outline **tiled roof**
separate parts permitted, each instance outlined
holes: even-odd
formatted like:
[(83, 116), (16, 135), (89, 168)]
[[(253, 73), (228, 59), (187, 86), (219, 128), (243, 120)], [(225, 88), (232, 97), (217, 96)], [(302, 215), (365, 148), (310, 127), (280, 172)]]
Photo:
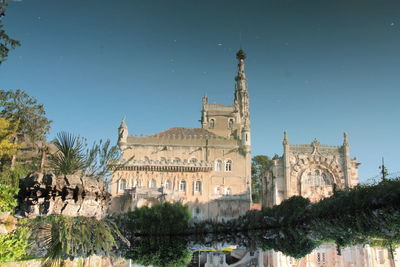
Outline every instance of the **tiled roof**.
[(169, 136), (173, 135), (178, 136), (195, 136), (193, 135), (202, 136), (216, 136), (215, 134), (205, 129), (201, 128), (195, 128), (177, 127), (173, 127), (175, 128), (171, 128), (159, 133), (152, 135), (153, 136)]

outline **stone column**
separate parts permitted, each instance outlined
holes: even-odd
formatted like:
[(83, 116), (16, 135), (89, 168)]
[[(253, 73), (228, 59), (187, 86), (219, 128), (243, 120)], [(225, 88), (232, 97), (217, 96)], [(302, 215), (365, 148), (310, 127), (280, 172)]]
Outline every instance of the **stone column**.
[(283, 148), (284, 146), (283, 161), (284, 183), (285, 185), (285, 199), (288, 199), (291, 195), (290, 182), (290, 162), (289, 157), (290, 151), (290, 147), (288, 139), (288, 135), (286, 131), (284, 133)]
[(351, 177), (350, 165), (351, 167), (350, 155), (348, 139), (348, 135), (345, 131), (344, 136), (343, 148), (344, 164), (344, 173), (345, 183), (345, 187), (348, 188), (351, 186)]

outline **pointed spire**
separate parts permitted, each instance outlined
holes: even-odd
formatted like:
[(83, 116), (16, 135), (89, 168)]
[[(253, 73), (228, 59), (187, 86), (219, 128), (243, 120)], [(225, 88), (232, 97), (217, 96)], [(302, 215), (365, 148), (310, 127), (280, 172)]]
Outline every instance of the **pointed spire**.
[(206, 104), (208, 104), (208, 97), (206, 93), (202, 98), (202, 102), (203, 106)]
[(126, 117), (125, 115), (122, 120), (119, 128), (127, 128), (127, 125), (125, 121)]
[(128, 129), (127, 125), (125, 121), (125, 117), (124, 117), (121, 122), (120, 127), (118, 129), (118, 143), (121, 149), (123, 149), (124, 148), (126, 143), (127, 143), (128, 133)]
[(348, 140), (348, 133), (346, 132), (344, 132), (344, 137), (343, 146), (348, 146), (349, 145)]
[(287, 131), (284, 131), (284, 136), (283, 145), (288, 145), (289, 144), (288, 135)]

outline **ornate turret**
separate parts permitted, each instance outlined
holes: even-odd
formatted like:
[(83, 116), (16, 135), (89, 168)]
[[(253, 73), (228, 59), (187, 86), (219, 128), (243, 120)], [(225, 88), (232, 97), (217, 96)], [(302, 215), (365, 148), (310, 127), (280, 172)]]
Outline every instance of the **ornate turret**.
[(351, 164), (350, 159), (350, 155), (348, 139), (348, 135), (345, 131), (344, 134), (343, 146), (344, 162), (344, 166), (345, 184), (346, 188), (349, 188), (351, 185), (350, 168)]
[(236, 83), (235, 90), (235, 105), (236, 103), (239, 107), (240, 116), (241, 120), (245, 122), (246, 118), (249, 124), (249, 103), (247, 85), (247, 81), (246, 76), (244, 70), (244, 60), (246, 57), (246, 55), (242, 49), (241, 49), (237, 52), (236, 56), (239, 62), (238, 63), (238, 70), (237, 74), (235, 78)]
[(244, 51), (241, 49), (237, 52), (236, 57), (238, 60), (238, 69), (237, 74), (235, 78), (236, 83), (235, 88), (235, 92), (234, 105), (237, 112), (239, 112), (238, 120), (242, 125), (241, 136), (243, 148), (246, 153), (249, 153), (251, 150), (250, 127), (249, 103), (249, 99), (247, 87), (247, 81), (246, 76), (244, 70), (244, 62), (246, 55)]
[(125, 121), (125, 117), (121, 122), (121, 124), (119, 128), (118, 129), (118, 144), (121, 150), (125, 148), (127, 143), (128, 132), (128, 128)]

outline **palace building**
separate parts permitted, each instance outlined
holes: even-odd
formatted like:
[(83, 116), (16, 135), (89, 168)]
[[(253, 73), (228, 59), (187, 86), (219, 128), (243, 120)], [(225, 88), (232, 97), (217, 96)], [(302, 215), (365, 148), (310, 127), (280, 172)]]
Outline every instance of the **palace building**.
[(201, 128), (174, 127), (158, 133), (146, 136), (128, 136), (128, 127), (123, 120), (120, 126), (118, 144), (121, 149), (123, 166), (113, 173), (110, 191), (112, 195), (111, 212), (124, 212), (144, 205), (149, 206), (162, 201), (181, 202), (188, 205), (194, 218), (201, 219), (212, 218), (218, 220), (236, 217), (245, 213), (251, 206), (251, 150), (249, 96), (244, 68), (245, 53), (240, 49), (237, 54), (238, 70), (235, 79), (234, 101), (233, 105), (209, 104), (207, 96), (202, 98)]

